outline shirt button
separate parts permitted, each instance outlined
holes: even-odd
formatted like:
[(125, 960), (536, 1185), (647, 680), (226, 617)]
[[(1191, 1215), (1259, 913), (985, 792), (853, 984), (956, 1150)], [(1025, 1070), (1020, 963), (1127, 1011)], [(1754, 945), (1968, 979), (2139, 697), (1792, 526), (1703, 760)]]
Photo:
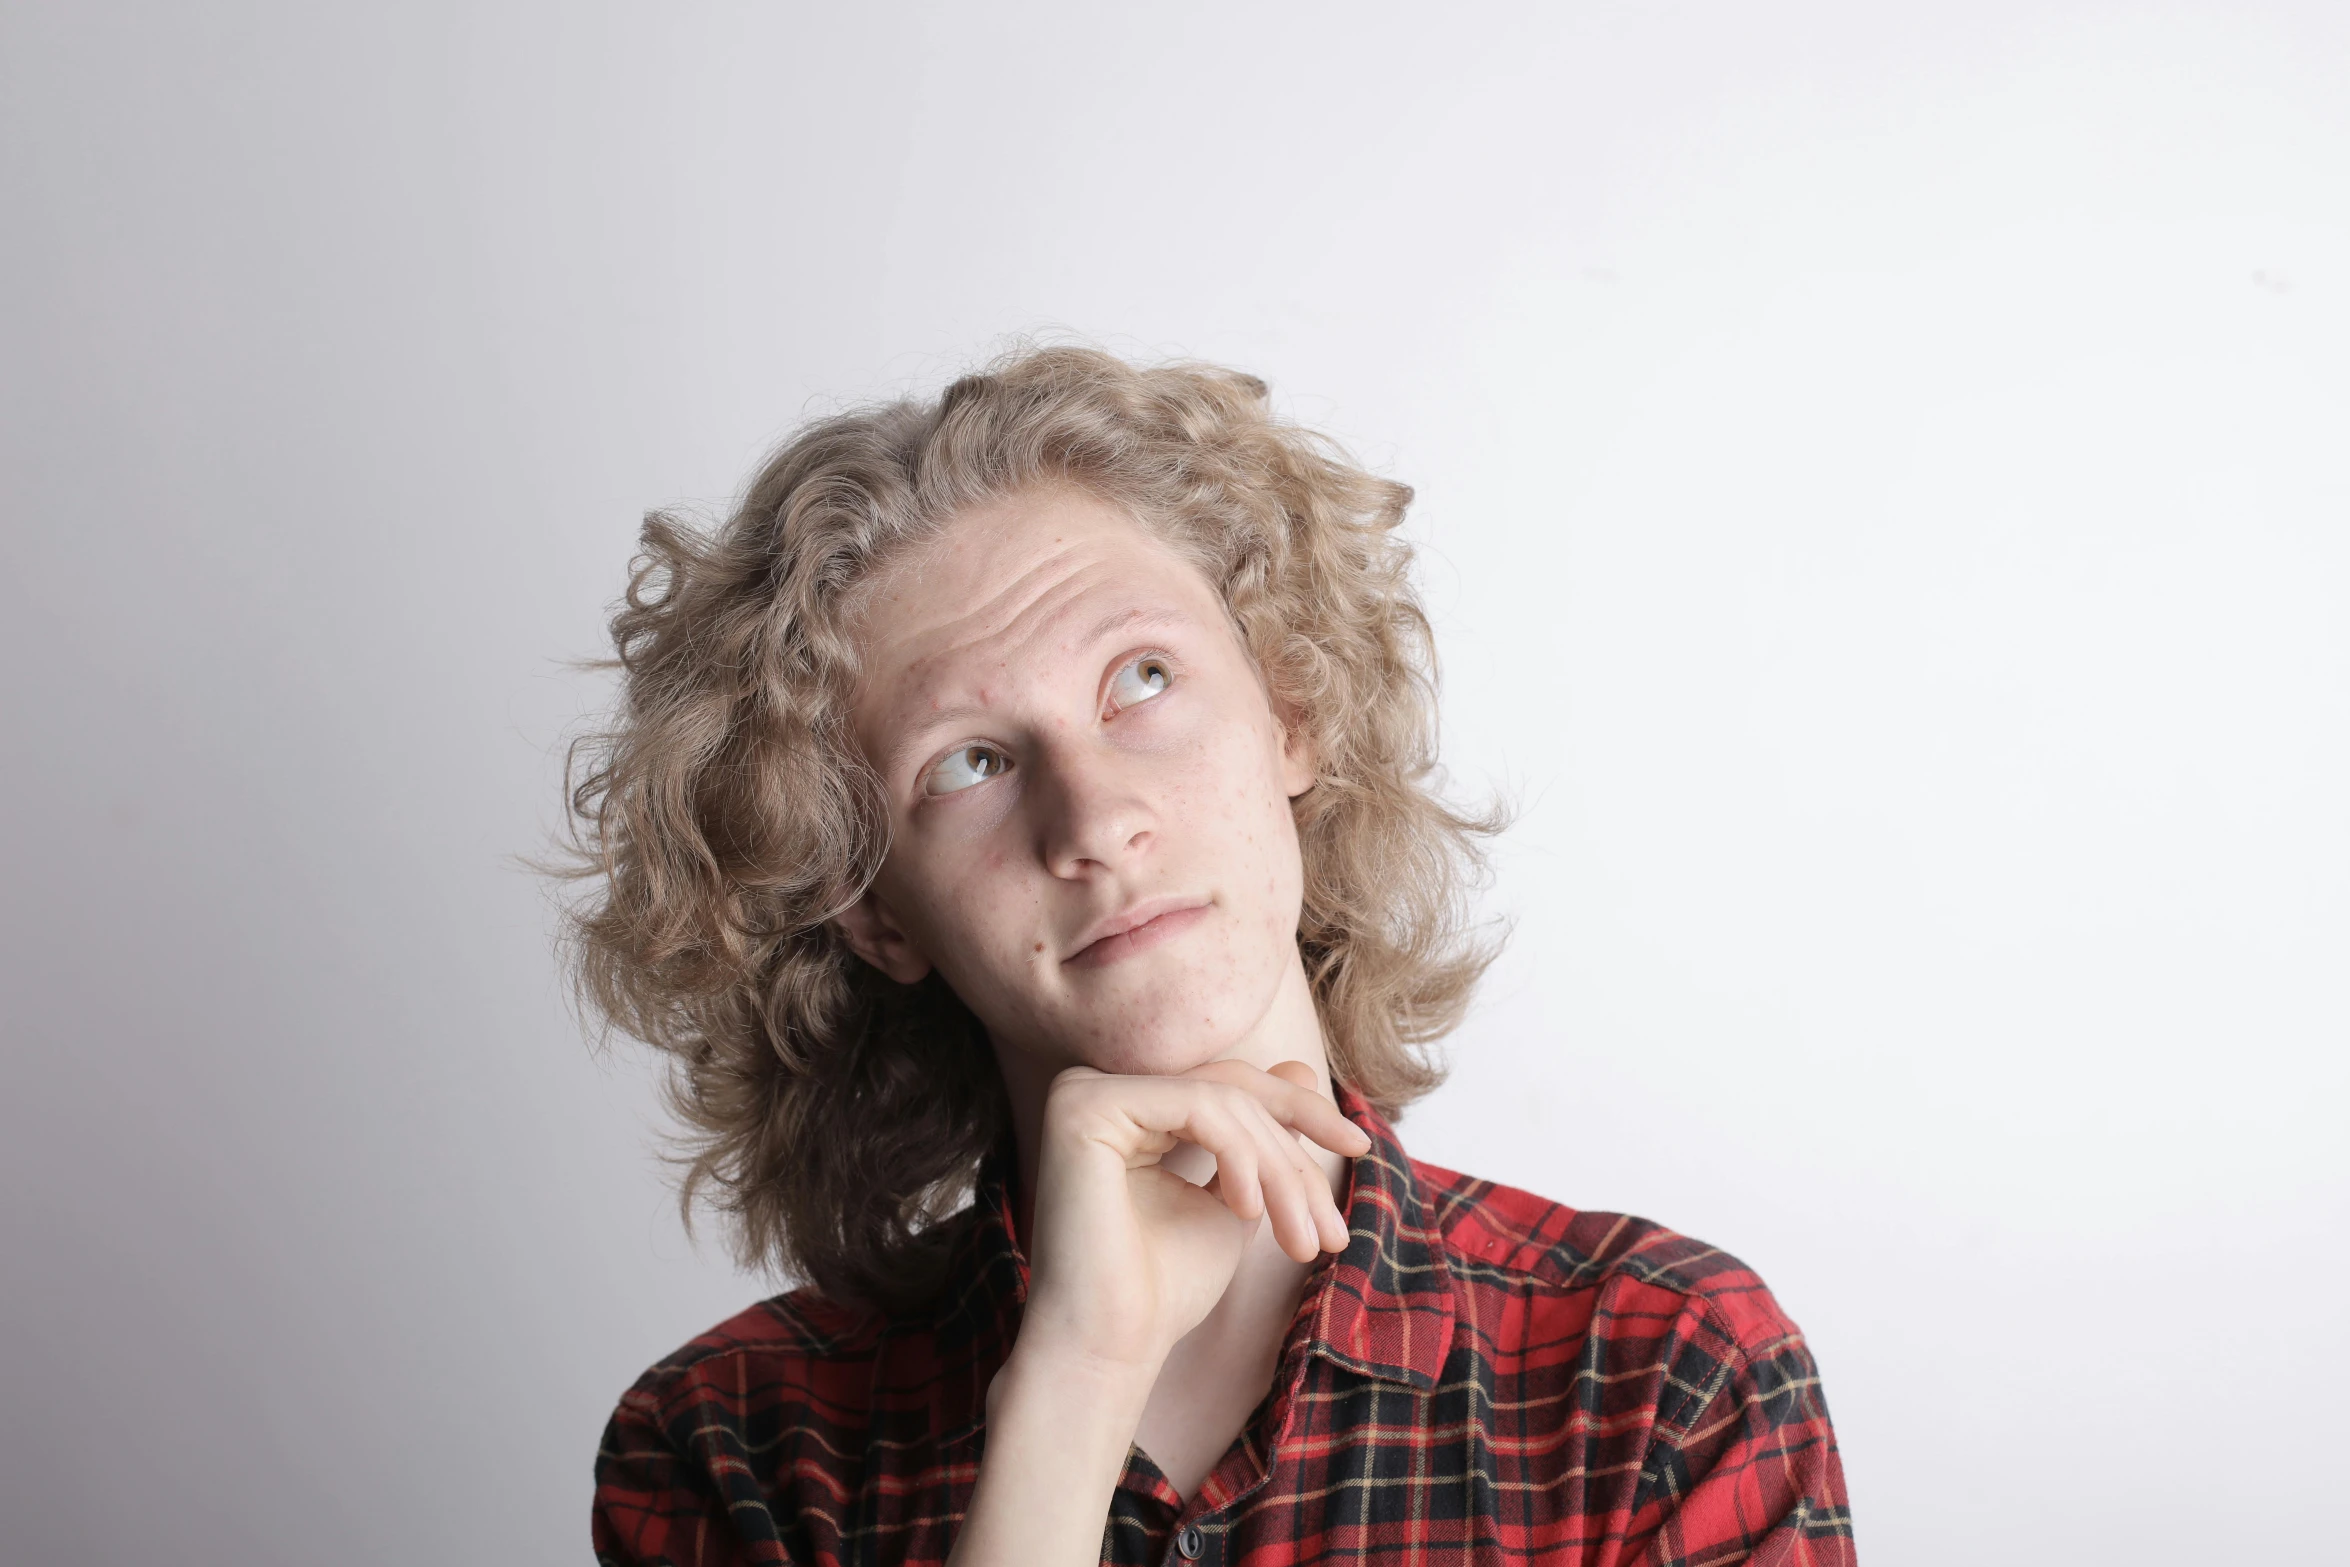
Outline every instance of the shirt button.
[(1205, 1550), (1205, 1538), (1203, 1532), (1194, 1525), (1186, 1525), (1179, 1530), (1176, 1539), (1177, 1550), (1186, 1561), (1197, 1561)]

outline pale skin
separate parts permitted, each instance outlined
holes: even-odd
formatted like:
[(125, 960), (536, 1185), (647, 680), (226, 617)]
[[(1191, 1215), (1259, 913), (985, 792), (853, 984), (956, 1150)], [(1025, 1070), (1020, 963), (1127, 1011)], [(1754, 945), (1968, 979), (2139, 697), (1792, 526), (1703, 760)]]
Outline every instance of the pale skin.
[(1223, 1455), (1264, 1393), (1312, 1264), (1348, 1241), (1337, 1199), (1367, 1139), (1334, 1105), (1325, 1042), (1295, 939), (1303, 876), (1290, 801), (1314, 784), (1313, 756), (1274, 702), (1206, 577), (1115, 505), (1069, 487), (1024, 492), (964, 513), (872, 582), (860, 603), (857, 741), (889, 790), (893, 846), (871, 890), (838, 924), (860, 957), (905, 984), (937, 970), (985, 1025), (1009, 1094), (1026, 1204), (1017, 1221), (1031, 1262), (1030, 1295), (1015, 1346), (989, 1392), (984, 1460), (951, 1560), (958, 1567), (1093, 1563), (1129, 1443), (1140, 1446), (1188, 1499)]

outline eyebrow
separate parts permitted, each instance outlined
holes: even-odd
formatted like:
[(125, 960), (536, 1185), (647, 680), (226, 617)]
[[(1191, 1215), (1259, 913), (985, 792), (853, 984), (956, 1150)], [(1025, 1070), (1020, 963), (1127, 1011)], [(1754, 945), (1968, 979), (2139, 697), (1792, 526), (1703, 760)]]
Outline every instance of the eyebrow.
[[(931, 736), (970, 717), (983, 714), (988, 710), (975, 704), (963, 703), (929, 712), (889, 748), (882, 770), (884, 778), (895, 778), (908, 761), (909, 755), (924, 748)], [(1128, 608), (1113, 611), (1096, 622), (1075, 646), (1081, 650), (1095, 647), (1116, 633), (1193, 624), (1193, 618), (1177, 610)]]
[(1091, 647), (1106, 639), (1114, 632), (1131, 627), (1165, 626), (1188, 621), (1189, 617), (1172, 610), (1126, 609), (1112, 612), (1094, 625), (1080, 646)]

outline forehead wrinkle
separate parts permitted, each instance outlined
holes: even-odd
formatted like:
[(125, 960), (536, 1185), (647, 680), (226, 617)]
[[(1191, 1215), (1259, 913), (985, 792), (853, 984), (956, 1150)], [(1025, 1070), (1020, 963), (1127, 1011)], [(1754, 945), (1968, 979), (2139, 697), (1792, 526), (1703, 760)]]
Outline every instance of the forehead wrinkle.
[[(987, 710), (979, 701), (952, 693), (952, 687), (970, 683), (963, 671), (975, 664), (1009, 667), (1013, 650), (1050, 638), (1057, 627), (1079, 612), (1087, 596), (1104, 586), (1109, 567), (1101, 561), (1081, 561), (1072, 569), (1062, 569), (1080, 550), (1063, 547), (1033, 565), (984, 602), (903, 639), (925, 649), (912, 658), (895, 681), (887, 703), (891, 716), (916, 714), (904, 737), (890, 747), (883, 769), (893, 772), (930, 732), (961, 716)], [(1073, 648), (1089, 645), (1122, 623), (1139, 618), (1166, 619), (1168, 614), (1127, 607), (1114, 610), (1097, 624), (1086, 642), (1066, 644)], [(955, 671), (946, 691), (930, 689), (934, 671)], [(927, 692), (931, 712), (917, 712)]]
[(920, 677), (939, 664), (1035, 640), (1068, 615), (1093, 584), (1084, 580), (1099, 569), (1083, 564), (1067, 572), (1054, 571), (1076, 551), (1061, 550), (1021, 574), (992, 598), (923, 630), (915, 641), (932, 645), (908, 666), (909, 675)]

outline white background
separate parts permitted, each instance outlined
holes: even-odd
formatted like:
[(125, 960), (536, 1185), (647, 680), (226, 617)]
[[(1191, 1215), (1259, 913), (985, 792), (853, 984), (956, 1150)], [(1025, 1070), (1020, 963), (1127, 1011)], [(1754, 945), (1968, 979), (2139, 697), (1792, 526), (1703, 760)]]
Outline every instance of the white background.
[(1863, 1552), (1877, 1563), (2318, 1560), (2342, 1549), (2350, 897), (2350, 12), (2337, 5), (764, 6), (10, 4), (0, 14), (0, 446), (6, 453), (4, 860), (0, 1509), (12, 1562), (579, 1562), (600, 1423), (640, 1368), (769, 1288), (684, 1238), (653, 1151), (660, 1120), (637, 1052), (592, 1056), (566, 1006), (544, 890), (516, 864), (554, 825), (558, 743), (605, 689), (564, 662), (595, 653), (644, 507), (723, 503), (767, 447), (810, 412), (941, 381), (1022, 331), (1237, 363), (1421, 496), (1411, 519), (1447, 665), (1447, 757), (1461, 788), (1519, 802), (1491, 903), (1517, 927), (1440, 1093), (1404, 1123), (1420, 1156), (1698, 1233), (1758, 1267), (1813, 1338), (1844, 1447)]

